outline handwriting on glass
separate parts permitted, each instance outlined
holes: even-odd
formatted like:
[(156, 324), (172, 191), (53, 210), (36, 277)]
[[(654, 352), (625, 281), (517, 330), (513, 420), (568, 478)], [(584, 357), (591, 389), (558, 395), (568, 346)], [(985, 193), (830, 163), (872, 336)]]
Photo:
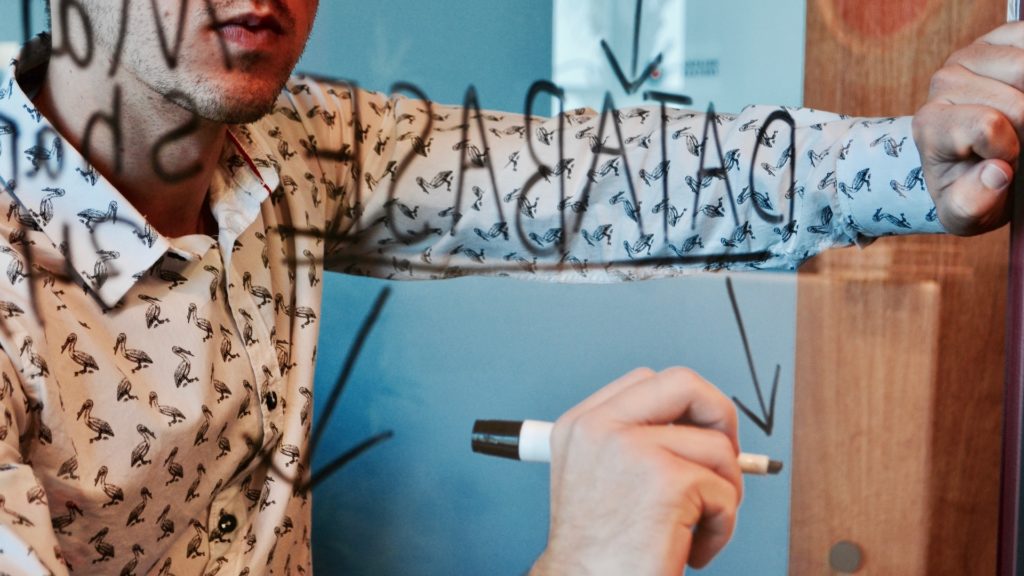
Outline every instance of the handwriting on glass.
[[(65, 169), (59, 134), (45, 125), (31, 133), (0, 112), (0, 162), (10, 162), (11, 174), (18, 175), (19, 151), (27, 140), (39, 154), (29, 155), (34, 174), (58, 175)], [(79, 0), (52, 0), (53, 8), (66, 23), (77, 19), (77, 27), (84, 32), (84, 42), (74, 43), (66, 32), (53, 40), (53, 54), (68, 56), (77, 66), (88, 67), (96, 56), (93, 27), (88, 14)], [(615, 120), (619, 113), (610, 94), (605, 97), (596, 136), (597, 147), (588, 171), (597, 172), (602, 157), (622, 158), (629, 192), (635, 206), (638, 201), (621, 131)], [(735, 225), (740, 224), (719, 136), (715, 111), (712, 105), (707, 111), (701, 143), (699, 169), (694, 176), (697, 183), (712, 177), (723, 178)], [(118, 145), (122, 131), (122, 92), (116, 87), (109, 109), (95, 111), (88, 121), (82, 144), (84, 158), (89, 159), (94, 131), (104, 127), (114, 133), (115, 153), (113, 169), (119, 172), (123, 165), (122, 151)], [(764, 253), (730, 253), (637, 258), (608, 264), (634, 267), (702, 263), (722, 268), (726, 263), (761, 262), (768, 256)], [(170, 173), (161, 163), (162, 150), (199, 130), (199, 117), (194, 114), (192, 120), (154, 141), (148, 153), (154, 171), (170, 184), (189, 178), (202, 169), (198, 163), (183, 170)], [(182, 0), (178, 20), (169, 26), (155, 10), (152, 30), (168, 68), (175, 69), (182, 49), (187, 0)], [(544, 80), (533, 83), (527, 95), (525, 106), (526, 134), (532, 133), (533, 110), (539, 97), (552, 97), (559, 102), (558, 158), (564, 163), (565, 93), (559, 86)], [(646, 100), (660, 104), (661, 167), (666, 173), (670, 164), (667, 151), (669, 106), (685, 106), (693, 103), (686, 95), (650, 91), (644, 94)], [(484, 150), (489, 149), (477, 90), (471, 86), (466, 90), (463, 102), (462, 140), (467, 139), (472, 128), (480, 133)], [(454, 233), (462, 205), (466, 170), (487, 168), (496, 196), (498, 188), (493, 166), (485, 155), (484, 167), (469, 161), (464, 147), (459, 162), (451, 228)], [(328, 419), (366, 337), (387, 297), (385, 290), (368, 319), (331, 397), (326, 415)], [(108, 73), (112, 78), (120, 67), (127, 34), (148, 32), (128, 29), (129, 0), (122, 0), (120, 25)], [(778, 122), (789, 126), (791, 143), (796, 143), (795, 121), (785, 110), (773, 112), (759, 129), (751, 162), (752, 168), (769, 129)], [(335, 150), (308, 148), (305, 153), (321, 162), (350, 162), (359, 157), (361, 138), (354, 137), (354, 147)], [(658, 58), (649, 64), (638, 78), (635, 45), (632, 69), (635, 80), (626, 80), (616, 59), (605, 44), (608, 59), (629, 92), (637, 92), (658, 65)], [(520, 195), (525, 198), (533, 187), (561, 171), (542, 162), (529, 137), (526, 148), (538, 168), (526, 181)], [(515, 211), (515, 227), (524, 245), (537, 256), (565, 249), (570, 236), (563, 233), (549, 249), (526, 241), (522, 211)], [(324, 478), (352, 458), (391, 436), (390, 431), (367, 440), (314, 476), (312, 484)], [(360, 229), (340, 235), (315, 229), (281, 228), (279, 234), (313, 236), (342, 244), (353, 241)], [(423, 241), (431, 231), (399, 230), (391, 217), (397, 202), (387, 202), (388, 228), (398, 242), (413, 243)], [(393, 200), (416, 153), (412, 151), (397, 162), (387, 199)], [(432, 102), (422, 89), (410, 83), (400, 82), (393, 84), (391, 92), (409, 94), (425, 103), (428, 117), (432, 116)], [(135, 227), (140, 238), (151, 232), (123, 219), (108, 218), (91, 228), (95, 245), (99, 225), (123, 225)], [(751, 202), (759, 218), (776, 226), (786, 220), (785, 216), (770, 212), (758, 202)], [(32, 27), (29, 0), (21, 0), (24, 41), (28, 42)], [(214, 29), (220, 35), (217, 12), (211, 0), (200, 0)], [(24, 273), (32, 285), (33, 268), (31, 246), (26, 245)], [(797, 189), (794, 145), (788, 151), (791, 172), (790, 191)], [(353, 99), (358, 98), (358, 85), (352, 81), (327, 79), (336, 85), (348, 88)], [(702, 186), (697, 186), (694, 192), (691, 228), (695, 228)], [(234, 66), (225, 43), (220, 37), (221, 57), (226, 70)], [(662, 177), (662, 201), (669, 206), (670, 193), (668, 177)], [(766, 432), (770, 434), (772, 409), (766, 410), (758, 387), (758, 396), (767, 419)], [(585, 204), (590, 198), (592, 181), (588, 181), (579, 200)], [(13, 194), (20, 182), (0, 180), (7, 191)], [(661, 223), (667, 237), (671, 214), (665, 209)], [(354, 105), (353, 132), (360, 128), (359, 106)], [(789, 224), (793, 225), (795, 194), (790, 193)], [(566, 202), (565, 179), (560, 178), (559, 201)], [(583, 215), (577, 211), (573, 228), (578, 233), (582, 225)], [(508, 223), (498, 202), (499, 222), (507, 231)], [(64, 274), (73, 276), (69, 249)], [(357, 179), (356, 197), (362, 198), (364, 184)], [(433, 125), (429, 120), (420, 137), (427, 138)], [(107, 279), (118, 274), (112, 263), (108, 264)], [(317, 428), (312, 444), (315, 449), (323, 429)], [(638, 212), (637, 221), (642, 236), (645, 224)], [(707, 157), (711, 139), (716, 143), (711, 158)], [(754, 170), (750, 171), (750, 190), (754, 189)], [(507, 264), (494, 264), (493, 268), (498, 271)], [(605, 145), (610, 138), (617, 146)], [(36, 305), (33, 285), (32, 304)]]

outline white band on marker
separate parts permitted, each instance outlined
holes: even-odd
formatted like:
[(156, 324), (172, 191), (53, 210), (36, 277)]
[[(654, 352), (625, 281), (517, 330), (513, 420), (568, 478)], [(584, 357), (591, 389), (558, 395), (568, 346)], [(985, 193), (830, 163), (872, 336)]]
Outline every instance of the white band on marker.
[(523, 420), (519, 441), (519, 457), (521, 461), (545, 463), (550, 462), (551, 456), (550, 438), (553, 428), (553, 423), (533, 420)]
[(746, 473), (761, 474), (768, 474), (771, 466), (771, 459), (765, 455), (745, 453), (741, 453), (738, 457), (738, 462), (742, 471)]

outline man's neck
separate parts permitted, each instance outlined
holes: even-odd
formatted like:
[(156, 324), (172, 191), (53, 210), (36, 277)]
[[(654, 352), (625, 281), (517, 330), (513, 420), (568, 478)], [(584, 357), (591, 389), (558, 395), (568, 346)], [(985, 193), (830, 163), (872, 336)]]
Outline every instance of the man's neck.
[(94, 58), (90, 66), (80, 67), (67, 54), (51, 57), (44, 84), (33, 102), (64, 138), (84, 155), (162, 235), (174, 237), (197, 233), (213, 233), (209, 211), (205, 201), (226, 137), (226, 126), (197, 118), (192, 113), (169, 101), (123, 70), (111, 78), (100, 58)]

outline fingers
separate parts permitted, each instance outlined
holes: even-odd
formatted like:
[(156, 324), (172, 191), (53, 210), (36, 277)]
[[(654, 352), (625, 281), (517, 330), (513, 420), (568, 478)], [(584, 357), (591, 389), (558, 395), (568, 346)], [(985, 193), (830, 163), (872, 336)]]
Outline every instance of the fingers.
[[(552, 438), (553, 511), (553, 533), (565, 534), (561, 527), (575, 516), (571, 509), (578, 499), (585, 499), (587, 514), (596, 513), (605, 502), (628, 501), (631, 507), (612, 506), (615, 510), (600, 514), (623, 515), (619, 523), (639, 531), (650, 530), (647, 535), (624, 535), (617, 539), (654, 549), (674, 549), (665, 559), (676, 558), (697, 568), (705, 565), (721, 551), (733, 534), (737, 511), (743, 492), (743, 478), (738, 462), (738, 420), (733, 402), (689, 368), (671, 368), (659, 373), (646, 369), (634, 370), (595, 393), (558, 419)], [(579, 489), (595, 493), (586, 497)], [(577, 521), (575, 527), (589, 523)]]
[(701, 519), (694, 532), (689, 554), (688, 563), (691, 567), (699, 569), (707, 565), (727, 544), (734, 532), (738, 499), (733, 486), (722, 478), (701, 467), (691, 464), (683, 464), (692, 480), (686, 491), (694, 505), (700, 507)]
[(939, 206), (938, 217), (946, 229), (955, 234), (962, 235), (974, 235), (994, 229), (1006, 223), (1009, 216), (1009, 198), (1008, 187), (1005, 183), (998, 190), (990, 187), (1002, 182), (1008, 182), (1012, 177), (1012, 169), (1006, 162), (995, 160), (984, 162), (978, 162), (948, 185), (944, 193), (949, 197), (949, 201)]
[(914, 137), (921, 155), (924, 178), (935, 202), (937, 216), (947, 231), (961, 235), (977, 234), (1002, 226), (1009, 218), (1009, 190), (1018, 163), (1024, 127), (1024, 23), (1011, 23), (994, 30), (973, 44), (954, 53), (932, 79), (929, 102), (915, 115), (913, 125)]
[(915, 140), (926, 154), (925, 161), (938, 161), (962, 160), (976, 156), (981, 159), (998, 159), (1015, 163), (1021, 150), (1015, 128), (1007, 118), (996, 110), (982, 105), (964, 105), (954, 106), (935, 102), (925, 105), (915, 117), (913, 127)]
[(563, 414), (562, 419), (571, 420), (600, 404), (626, 388), (636, 383), (651, 377), (657, 373), (648, 368), (637, 368), (607, 385), (602, 388)]
[(996, 45), (979, 42), (968, 46), (952, 54), (947, 61), (947, 66), (959, 66), (978, 76), (990, 78), (1018, 89), (1024, 88), (1024, 49), (1016, 46)]
[[(933, 76), (930, 96), (932, 101), (956, 105), (981, 106), (997, 111), (1016, 129), (1018, 134), (1024, 126), (1024, 94), (1018, 88), (990, 75), (988, 71), (976, 72), (960, 67), (948, 67), (940, 70)], [(1024, 56), (1021, 60), (1022, 68), (1014, 73), (1024, 78)], [(1024, 51), (1018, 51), (1023, 55)]]
[(661, 426), (631, 429), (628, 433), (633, 436), (635, 441), (655, 446), (676, 457), (699, 465), (711, 471), (733, 486), (735, 499), (734, 506), (742, 499), (743, 489), (742, 473), (730, 439), (725, 435), (717, 431), (689, 426)]
[(622, 387), (618, 392), (590, 410), (594, 417), (631, 425), (654, 425), (681, 422), (715, 430), (727, 436), (731, 441), (735, 454), (739, 453), (738, 431), (738, 419), (732, 402), (714, 386), (688, 368), (670, 368), (664, 371)]
[[(974, 71), (957, 65), (946, 67), (938, 71), (932, 78), (930, 98), (932, 104), (944, 104), (986, 107), (991, 112), (999, 112), (1019, 136), (1024, 131), (1024, 95), (1016, 85), (1004, 83), (1006, 79), (994, 76), (999, 70), (986, 70)], [(1014, 70), (1013, 74), (1020, 77), (1012, 80), (1019, 83), (1024, 82), (1024, 51), (1014, 50), (1022, 55), (1021, 62), (1022, 68)], [(994, 118), (987, 121), (990, 125), (998, 120)], [(983, 64), (976, 68), (985, 68)], [(980, 63), (986, 62), (983, 58)]]
[(1012, 180), (1020, 149), (1016, 130), (1007, 118), (994, 109), (979, 105), (951, 105), (933, 102), (922, 108), (914, 120), (914, 137), (920, 149), (929, 191), (933, 194), (940, 221), (949, 232), (962, 235), (976, 234), (1002, 225), (1008, 217), (1009, 184)]
[(1024, 22), (1009, 22), (993, 30), (980, 38), (977, 43), (1011, 46), (1024, 49)]
[(739, 453), (738, 418), (733, 402), (717, 388), (688, 368), (674, 367), (658, 373), (646, 368), (637, 369), (612, 382), (564, 414), (555, 425), (552, 442), (553, 447), (564, 447), (569, 441), (577, 421), (585, 418), (588, 426), (599, 429), (611, 426), (655, 426), (669, 424), (691, 424), (676, 430), (694, 430), (704, 428), (715, 431), (727, 440), (731, 449), (733, 462)]

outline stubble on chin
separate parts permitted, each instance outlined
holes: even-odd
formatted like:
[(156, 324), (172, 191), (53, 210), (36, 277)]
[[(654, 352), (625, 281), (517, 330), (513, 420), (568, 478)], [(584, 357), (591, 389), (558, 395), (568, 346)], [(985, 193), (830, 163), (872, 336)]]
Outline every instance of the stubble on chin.
[(273, 97), (262, 98), (257, 100), (247, 99), (233, 99), (224, 97), (214, 98), (201, 98), (195, 101), (191, 111), (201, 118), (209, 121), (226, 124), (246, 124), (254, 122), (273, 112), (277, 97), (276, 93)]
[(193, 84), (191, 90), (185, 91), (180, 89), (160, 90), (165, 99), (207, 121), (228, 124), (246, 124), (254, 122), (273, 112), (276, 103), (287, 81), (287, 75), (282, 79), (269, 79), (262, 77), (255, 79), (250, 86), (233, 86), (226, 91), (218, 82), (203, 79)]

